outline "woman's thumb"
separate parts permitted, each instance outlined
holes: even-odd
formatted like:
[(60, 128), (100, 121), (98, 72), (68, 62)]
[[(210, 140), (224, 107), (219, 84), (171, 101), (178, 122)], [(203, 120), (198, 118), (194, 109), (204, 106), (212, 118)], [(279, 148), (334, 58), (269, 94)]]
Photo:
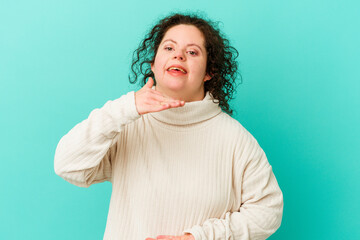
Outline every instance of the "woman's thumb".
[(152, 77), (149, 77), (148, 81), (146, 82), (145, 86), (149, 88), (153, 88), (152, 87), (154, 83), (154, 79), (153, 81)]

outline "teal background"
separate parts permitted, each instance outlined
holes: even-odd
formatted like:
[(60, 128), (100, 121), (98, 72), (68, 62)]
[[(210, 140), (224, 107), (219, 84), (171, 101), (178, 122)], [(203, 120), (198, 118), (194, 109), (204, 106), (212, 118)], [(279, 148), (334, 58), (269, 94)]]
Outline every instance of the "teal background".
[(281, 228), (269, 239), (360, 239), (359, 175), (360, 65), (359, 1), (310, 0), (298, 1), (245, 1), (225, 0), (221, 1), (195, 0), (171, 1), (96, 1), (92, 0), (30, 1), (0, 0), (0, 124), (1, 128), (0, 143), (1, 158), (0, 239), (103, 239), (111, 191), (111, 183), (96, 184), (88, 188), (79, 188), (68, 183), (54, 173), (53, 166), (54, 153), (58, 142), (72, 127), (86, 118), (92, 110), (103, 106), (107, 100), (114, 100), (129, 91), (139, 88), (128, 83), (131, 55), (147, 30), (160, 18), (175, 10), (201, 10), (207, 17), (222, 22), (220, 27), (240, 53), (239, 60), (243, 80), (231, 104), (236, 111), (235, 117), (254, 135), (266, 153), (284, 195), (284, 212)]

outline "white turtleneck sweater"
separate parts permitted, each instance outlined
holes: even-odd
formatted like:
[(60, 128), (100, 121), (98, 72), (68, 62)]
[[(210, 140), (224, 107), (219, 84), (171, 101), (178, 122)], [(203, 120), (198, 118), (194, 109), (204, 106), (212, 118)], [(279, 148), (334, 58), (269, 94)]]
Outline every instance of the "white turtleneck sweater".
[(202, 101), (190, 102), (179, 108), (174, 108), (159, 112), (139, 115), (136, 109), (134, 92), (130, 92), (117, 99), (106, 103), (102, 108), (93, 110), (87, 119), (78, 124), (61, 139), (56, 149), (54, 169), (56, 173), (67, 181), (81, 187), (88, 187), (92, 184), (108, 181), (112, 182), (112, 192), (104, 239), (109, 240), (143, 240), (148, 237), (155, 238), (159, 235), (183, 235), (190, 232), (196, 240), (226, 240), (265, 239), (277, 230), (281, 223), (283, 208), (283, 196), (264, 152), (255, 139), (240, 123), (222, 111), (218, 104), (213, 102), (209, 92)]

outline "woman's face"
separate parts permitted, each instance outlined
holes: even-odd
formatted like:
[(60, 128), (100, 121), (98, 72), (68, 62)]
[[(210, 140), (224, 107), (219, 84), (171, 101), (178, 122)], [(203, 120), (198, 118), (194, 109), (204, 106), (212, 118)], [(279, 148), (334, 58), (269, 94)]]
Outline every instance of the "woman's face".
[(187, 25), (181, 24), (170, 28), (165, 34), (158, 48), (154, 63), (150, 66), (155, 76), (156, 82), (156, 90), (161, 92), (171, 97), (189, 102), (202, 100), (204, 97), (204, 82), (212, 78), (206, 73), (207, 54), (205, 47), (205, 40), (201, 31), (196, 27), (192, 25)]

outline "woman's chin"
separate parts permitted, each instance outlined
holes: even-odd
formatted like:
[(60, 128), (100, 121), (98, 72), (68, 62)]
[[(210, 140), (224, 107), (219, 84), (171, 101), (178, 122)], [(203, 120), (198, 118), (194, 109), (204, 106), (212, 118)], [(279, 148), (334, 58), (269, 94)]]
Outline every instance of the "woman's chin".
[(162, 89), (166, 91), (178, 92), (184, 89), (185, 86), (184, 86), (183, 82), (179, 81), (169, 81), (164, 84), (161, 84), (161, 89)]

